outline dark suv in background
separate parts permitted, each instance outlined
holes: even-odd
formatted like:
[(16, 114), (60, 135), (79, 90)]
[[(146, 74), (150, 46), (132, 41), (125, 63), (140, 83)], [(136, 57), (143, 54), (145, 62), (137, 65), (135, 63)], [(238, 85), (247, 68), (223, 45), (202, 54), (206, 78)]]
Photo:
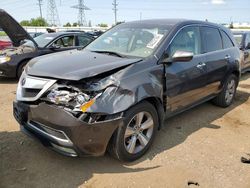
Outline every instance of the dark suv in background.
[(241, 68), (242, 72), (245, 72), (250, 70), (250, 32), (248, 31), (233, 31), (233, 34), (236, 40), (241, 51)]
[(40, 139), (43, 144), (65, 155), (74, 156), (90, 155), (95, 156), (103, 155), (107, 148), (112, 155), (120, 160), (127, 161), (133, 161), (142, 156), (150, 147), (158, 129), (163, 125), (163, 120), (206, 101), (211, 100), (218, 106), (227, 107), (233, 102), (240, 76), (240, 51), (230, 31), (222, 26), (206, 22), (183, 20), (149, 20), (124, 23), (113, 28), (99, 37), (82, 50), (68, 51), (36, 58), (29, 62), (19, 81), (17, 92), (17, 99), (14, 103), (14, 114), (23, 131)]

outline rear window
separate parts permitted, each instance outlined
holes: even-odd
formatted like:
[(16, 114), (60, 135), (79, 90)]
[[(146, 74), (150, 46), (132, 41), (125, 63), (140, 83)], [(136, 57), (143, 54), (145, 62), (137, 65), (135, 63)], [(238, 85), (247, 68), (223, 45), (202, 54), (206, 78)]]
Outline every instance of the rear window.
[(206, 52), (211, 52), (215, 51), (220, 50), (224, 47), (222, 47), (222, 42), (219, 30), (215, 28), (207, 27), (201, 27), (202, 40), (203, 46), (203, 52), (208, 53)]
[(228, 35), (223, 31), (221, 32), (222, 36), (223, 43), (224, 49), (230, 48), (235, 46), (234, 45)]
[(242, 43), (243, 37), (243, 35), (242, 34), (238, 34), (234, 33), (234, 37), (239, 47)]

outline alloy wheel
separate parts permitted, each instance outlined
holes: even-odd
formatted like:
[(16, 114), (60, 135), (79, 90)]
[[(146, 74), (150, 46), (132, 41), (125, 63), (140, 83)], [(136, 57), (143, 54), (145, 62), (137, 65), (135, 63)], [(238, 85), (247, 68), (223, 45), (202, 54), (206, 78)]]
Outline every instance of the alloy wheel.
[(143, 111), (145, 112), (140, 112), (133, 117), (128, 124), (125, 131), (124, 140), (124, 144), (127, 152), (131, 154), (135, 154), (141, 151), (146, 147), (150, 140), (153, 134), (154, 124), (153, 118), (151, 114), (147, 112)]
[(235, 93), (236, 83), (234, 79), (233, 79), (228, 82), (225, 96), (226, 103), (229, 103), (227, 104), (231, 103), (231, 102), (233, 99)]

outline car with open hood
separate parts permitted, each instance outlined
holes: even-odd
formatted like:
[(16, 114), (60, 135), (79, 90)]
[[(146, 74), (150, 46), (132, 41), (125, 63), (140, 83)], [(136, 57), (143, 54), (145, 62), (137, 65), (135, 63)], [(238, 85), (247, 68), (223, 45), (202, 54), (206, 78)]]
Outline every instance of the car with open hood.
[(237, 41), (239, 48), (241, 52), (241, 69), (242, 73), (249, 71), (250, 71), (250, 31), (233, 31), (233, 35), (234, 35), (236, 41)]
[(207, 22), (172, 19), (161, 19), (159, 20), (151, 20), (137, 21), (119, 24), (103, 34), (82, 50), (67, 51), (43, 56), (33, 59), (28, 64), (19, 81), (17, 91), (17, 97), (13, 104), (14, 116), (19, 123), (22, 131), (37, 138), (45, 145), (63, 154), (70, 156), (99, 156), (104, 154), (107, 150), (116, 158), (123, 161), (133, 161), (142, 156), (150, 147), (157, 132), (163, 125), (163, 120), (206, 101), (211, 100), (218, 106), (227, 107), (232, 104), (240, 76), (240, 52), (231, 32), (225, 27)]
[(23, 27), (18, 24), (10, 15), (3, 10), (0, 9), (0, 28), (2, 28), (9, 37), (13, 43), (13, 47), (9, 47), (2, 50), (0, 50), (0, 77), (8, 77), (13, 78), (17, 77), (19, 78), (26, 65), (32, 58), (47, 54), (68, 50), (70, 50), (78, 48), (82, 48), (95, 39), (93, 36), (85, 34), (81, 32), (63, 32), (43, 34), (38, 36), (34, 38), (30, 36)]

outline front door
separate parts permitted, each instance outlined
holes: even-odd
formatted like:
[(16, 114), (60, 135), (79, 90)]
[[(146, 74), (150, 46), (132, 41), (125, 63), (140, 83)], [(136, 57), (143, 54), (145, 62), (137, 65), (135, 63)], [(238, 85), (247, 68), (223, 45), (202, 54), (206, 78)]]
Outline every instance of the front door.
[(187, 26), (180, 31), (173, 40), (169, 46), (167, 52), (171, 58), (176, 51), (188, 51), (194, 53), (193, 59), (187, 62), (174, 62), (169, 65), (166, 65), (166, 75), (167, 109), (167, 114), (171, 114), (182, 110), (187, 107), (192, 105), (204, 98), (207, 94), (205, 93), (206, 79), (206, 73), (205, 56), (201, 52), (201, 43), (200, 30), (198, 26)]

